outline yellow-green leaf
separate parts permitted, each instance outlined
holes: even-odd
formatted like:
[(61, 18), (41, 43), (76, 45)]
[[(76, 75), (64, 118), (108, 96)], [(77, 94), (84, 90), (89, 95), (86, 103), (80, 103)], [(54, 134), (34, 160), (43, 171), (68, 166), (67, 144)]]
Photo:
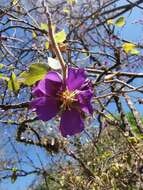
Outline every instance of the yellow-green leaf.
[(64, 8), (63, 11), (63, 12), (67, 14), (71, 11), (67, 8)]
[(4, 66), (4, 64), (0, 64), (0, 68), (1, 70)]
[(12, 0), (12, 5), (16, 5), (18, 1), (19, 0)]
[(126, 17), (122, 16), (115, 21), (115, 25), (119, 27), (123, 27), (125, 24), (125, 18)]
[(0, 72), (0, 79), (4, 80), (8, 82), (10, 79), (2, 74)]
[(14, 183), (15, 183), (15, 182), (17, 178), (17, 168), (12, 168), (12, 173), (13, 171), (11, 178), (11, 182)]
[(109, 114), (105, 116), (107, 117), (107, 118), (111, 120), (115, 120), (115, 118), (110, 114)]
[(136, 49), (133, 49), (129, 52), (133, 55), (139, 55), (140, 53), (141, 52)]
[(22, 72), (19, 77), (19, 81), (26, 85), (30, 86), (34, 84), (38, 81), (44, 78), (44, 77), (47, 73), (49, 69), (48, 65), (40, 63), (38, 63), (30, 65), (29, 70), (27, 71)]
[(67, 0), (67, 3), (72, 5), (76, 3), (78, 1), (76, 0)]
[(46, 23), (41, 23), (40, 28), (41, 30), (45, 30), (48, 31), (48, 24)]
[(46, 49), (49, 49), (49, 43), (50, 42), (46, 41), (45, 46)]
[(65, 41), (66, 39), (66, 34), (64, 30), (61, 31), (55, 34), (55, 36), (54, 36), (57, 43), (61, 43)]
[(113, 19), (109, 19), (108, 21), (107, 19), (107, 24), (110, 25), (114, 24)]
[(34, 32), (33, 30), (32, 35), (35, 40), (37, 37), (37, 35), (35, 31)]
[[(48, 24), (46, 23), (41, 23), (40, 25), (40, 29), (43, 30), (49, 31), (48, 30)], [(53, 32), (55, 32), (56, 26), (54, 24), (50, 27), (52, 27)]]
[(20, 86), (20, 84), (16, 77), (15, 73), (13, 71), (8, 82), (8, 89), (14, 92), (17, 92), (19, 90)]
[(134, 48), (135, 50), (136, 45), (132, 43), (124, 43), (122, 46), (122, 47), (126, 53), (128, 53), (132, 51)]

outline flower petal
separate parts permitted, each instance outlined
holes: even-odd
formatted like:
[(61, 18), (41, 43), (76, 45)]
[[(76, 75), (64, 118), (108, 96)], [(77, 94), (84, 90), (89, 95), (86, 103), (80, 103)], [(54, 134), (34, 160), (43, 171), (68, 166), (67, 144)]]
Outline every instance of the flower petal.
[(86, 91), (81, 91), (77, 96), (80, 106), (80, 107), (85, 113), (92, 114), (93, 113), (93, 109), (91, 103), (90, 104), (91, 99), (93, 96), (93, 91), (91, 90), (84, 90)]
[(34, 109), (35, 107), (35, 110), (38, 116), (38, 118), (44, 121), (48, 121), (49, 120), (53, 117), (56, 116), (59, 111), (60, 107), (59, 109), (60, 106), (59, 103), (55, 98), (51, 97), (41, 97), (37, 98), (31, 101), (30, 106), (31, 109)]
[(60, 129), (61, 133), (65, 138), (67, 135), (71, 136), (81, 132), (84, 130), (84, 124), (80, 114), (77, 110), (73, 108), (74, 109), (68, 110), (66, 110), (63, 114), (61, 118)]
[(56, 94), (60, 88), (62, 84), (62, 79), (58, 73), (53, 71), (49, 72), (48, 73), (43, 80), (40, 80), (37, 85), (33, 88), (32, 94), (37, 97), (40, 97), (45, 95), (50, 96), (56, 95)]
[(46, 79), (48, 79), (54, 82), (56, 82), (61, 83), (62, 81), (62, 76), (58, 73), (54, 71), (49, 71), (51, 72), (48, 72), (47, 76), (46, 74)]
[(84, 69), (78, 69), (72, 68), (68, 68), (68, 76), (66, 82), (66, 84), (69, 90), (75, 90), (80, 88), (83, 83), (84, 83), (86, 79), (86, 75), (85, 74)]
[(88, 89), (93, 90), (93, 85), (91, 81), (92, 80), (86, 79), (84, 83), (81, 87), (80, 90), (83, 90), (81, 91), (86, 90), (90, 90)]
[(93, 109), (91, 104), (89, 103), (85, 104), (87, 105), (82, 104), (84, 105), (80, 105), (81, 108), (83, 112), (87, 113), (92, 115), (93, 113)]

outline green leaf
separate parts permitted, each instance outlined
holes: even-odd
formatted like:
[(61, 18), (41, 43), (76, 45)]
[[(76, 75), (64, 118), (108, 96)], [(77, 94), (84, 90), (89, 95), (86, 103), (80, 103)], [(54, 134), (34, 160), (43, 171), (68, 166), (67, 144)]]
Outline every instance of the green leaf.
[(30, 65), (29, 70), (27, 71), (22, 72), (19, 77), (19, 81), (26, 85), (30, 86), (34, 84), (38, 81), (42, 79), (43, 79), (43, 78), (47, 73), (49, 69), (48, 65), (39, 63), (34, 64)]
[(69, 14), (70, 12), (71, 11), (67, 8), (64, 8), (63, 11), (64, 13)]
[(17, 179), (17, 168), (12, 168), (12, 173), (13, 171), (11, 178), (11, 182), (14, 183), (15, 183), (15, 182)]
[(46, 23), (41, 23), (40, 28), (41, 30), (45, 30), (48, 31), (48, 24)]
[(49, 49), (49, 42), (47, 40), (45, 43), (45, 48), (48, 49)]
[[(48, 30), (48, 24), (46, 23), (41, 23), (40, 25), (40, 29), (43, 30), (49, 31)], [(52, 27), (53, 32), (55, 32), (56, 26), (54, 25), (50, 26)]]
[(107, 24), (110, 25), (114, 24), (113, 19), (109, 19), (108, 21), (107, 19)]
[(61, 43), (65, 41), (66, 39), (66, 34), (64, 30), (61, 31), (57, 33), (56, 33), (54, 37), (55, 37), (55, 41), (58, 43)]
[(124, 43), (122, 46), (122, 47), (126, 53), (129, 53), (133, 55), (139, 55), (140, 53), (141, 52), (136, 49), (136, 45), (132, 43)]
[(17, 172), (17, 168), (13, 167), (12, 170), (12, 172)]
[(0, 64), (0, 68), (1, 70), (4, 66), (4, 64)]
[(19, 0), (12, 0), (12, 5), (16, 5), (18, 1)]
[(0, 79), (2, 79), (8, 82), (10, 79), (2, 74), (0, 72)]
[(8, 89), (16, 93), (19, 89), (20, 88), (20, 84), (16, 77), (15, 73), (13, 71), (8, 82)]
[(34, 30), (32, 33), (33, 39), (36, 39), (37, 38), (37, 34)]
[(78, 1), (76, 0), (67, 0), (67, 3), (72, 5), (76, 3)]
[(129, 52), (133, 55), (139, 55), (140, 53), (141, 52), (136, 49), (133, 49)]
[(125, 18), (126, 17), (122, 16), (115, 21), (115, 25), (119, 27), (123, 27), (125, 24)]

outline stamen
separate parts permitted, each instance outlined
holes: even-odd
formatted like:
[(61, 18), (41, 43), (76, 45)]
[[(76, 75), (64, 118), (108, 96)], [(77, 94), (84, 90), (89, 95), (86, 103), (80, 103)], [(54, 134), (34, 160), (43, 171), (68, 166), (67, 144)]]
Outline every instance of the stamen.
[(78, 92), (79, 91), (72, 91), (66, 90), (63, 92), (62, 93), (60, 96), (60, 98), (63, 103), (63, 107), (66, 108), (71, 108), (69, 107), (73, 104), (72, 103), (76, 101), (75, 95), (76, 96)]

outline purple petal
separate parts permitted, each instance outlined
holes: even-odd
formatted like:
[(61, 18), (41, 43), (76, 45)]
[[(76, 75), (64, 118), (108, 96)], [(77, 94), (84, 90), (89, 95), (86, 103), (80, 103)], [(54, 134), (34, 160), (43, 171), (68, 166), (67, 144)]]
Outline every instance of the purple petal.
[(93, 109), (91, 104), (89, 103), (85, 104), (87, 105), (80, 105), (81, 108), (83, 112), (87, 113), (92, 115), (93, 113)]
[(53, 71), (52, 71), (48, 72), (48, 73), (43, 80), (40, 80), (37, 85), (33, 88), (32, 94), (37, 97), (46, 96), (44, 95), (48, 96), (51, 96), (56, 95), (56, 94), (59, 90), (62, 84), (62, 80), (59, 74)]
[(87, 79), (86, 80), (82, 86), (81, 86), (80, 90), (83, 90), (81, 91), (86, 90), (92, 89), (91, 90), (93, 89), (93, 85), (91, 81), (92, 80)]
[(80, 105), (80, 107), (85, 113), (92, 114), (93, 113), (93, 109), (91, 103), (90, 104), (91, 99), (93, 96), (93, 91), (91, 90), (84, 90), (86, 91), (81, 91), (78, 95), (77, 97)]
[(51, 97), (41, 97), (37, 98), (31, 101), (30, 106), (30, 108), (34, 109), (35, 107), (35, 110), (39, 119), (44, 121), (48, 121), (49, 120), (53, 117), (56, 116), (59, 111), (59, 107), (60, 107), (59, 103), (55, 98)]
[(48, 79), (54, 82), (56, 82), (61, 83), (62, 81), (62, 76), (58, 73), (54, 71), (49, 71), (51, 72), (48, 72), (47, 76), (46, 74), (46, 79)]
[(72, 68), (68, 68), (68, 76), (66, 82), (66, 86), (67, 84), (68, 89), (72, 91), (73, 90), (79, 89), (85, 81), (86, 80), (86, 76), (84, 70), (85, 69), (78, 69)]
[(65, 138), (67, 135), (71, 136), (81, 132), (84, 130), (84, 124), (80, 114), (77, 110), (73, 108), (74, 109), (68, 110), (66, 110), (63, 114), (61, 118), (60, 129), (61, 133)]

